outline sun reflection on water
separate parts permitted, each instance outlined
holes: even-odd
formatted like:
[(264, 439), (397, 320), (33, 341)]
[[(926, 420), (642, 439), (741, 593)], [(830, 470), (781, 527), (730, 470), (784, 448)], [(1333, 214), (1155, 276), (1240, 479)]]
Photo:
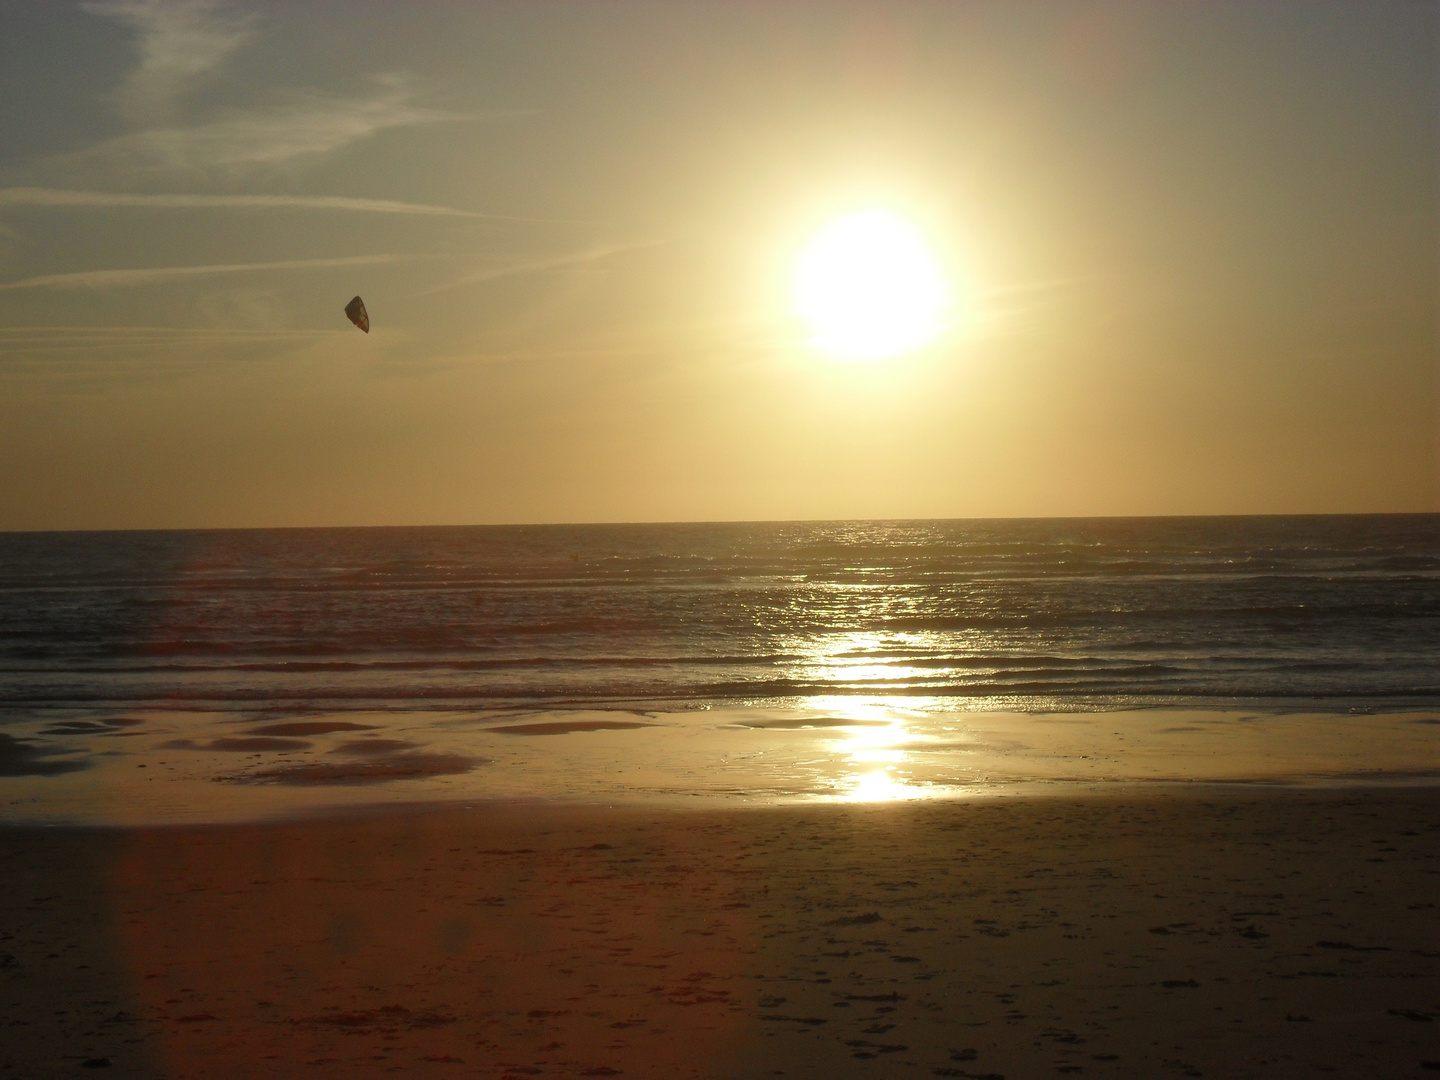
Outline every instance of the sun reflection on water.
[(934, 679), (935, 673), (911, 662), (918, 653), (926, 650), (911, 634), (856, 632), (842, 632), (815, 639), (798, 639), (786, 642), (787, 649), (800, 657), (790, 674), (795, 678), (814, 684), (888, 692), (911, 690), (929, 685)]

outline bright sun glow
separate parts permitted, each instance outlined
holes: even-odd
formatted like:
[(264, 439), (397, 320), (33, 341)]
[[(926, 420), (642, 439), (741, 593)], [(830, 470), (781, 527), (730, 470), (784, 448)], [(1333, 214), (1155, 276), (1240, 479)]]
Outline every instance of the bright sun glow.
[(821, 230), (801, 253), (794, 267), (795, 310), (813, 329), (809, 344), (834, 357), (851, 360), (878, 360), (912, 351), (931, 341), (942, 328), (950, 298), (948, 285), (937, 259), (914, 226), (889, 210), (878, 207), (838, 219)]

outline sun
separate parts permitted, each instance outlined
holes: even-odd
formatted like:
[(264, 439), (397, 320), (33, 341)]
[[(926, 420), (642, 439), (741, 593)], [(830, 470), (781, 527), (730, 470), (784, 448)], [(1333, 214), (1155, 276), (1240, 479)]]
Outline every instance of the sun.
[(902, 217), (885, 208), (872, 208), (832, 221), (812, 238), (795, 261), (793, 282), (795, 311), (811, 328), (810, 345), (834, 358), (862, 361), (884, 359), (913, 351), (932, 341), (943, 328), (950, 303), (950, 290), (941, 266), (919, 231)]

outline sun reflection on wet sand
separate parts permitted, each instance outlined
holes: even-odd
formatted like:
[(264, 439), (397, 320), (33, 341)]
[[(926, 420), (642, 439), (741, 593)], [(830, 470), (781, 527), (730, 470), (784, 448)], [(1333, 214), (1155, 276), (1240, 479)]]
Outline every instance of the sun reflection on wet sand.
[(560, 711), (519, 713), (414, 712), (310, 714), (296, 720), (228, 713), (131, 713), (124, 717), (38, 718), (9, 727), (18, 764), (34, 774), (5, 777), (0, 821), (114, 824), (243, 821), (406, 803), (543, 801), (696, 805), (708, 800), (764, 804), (984, 796), (1028, 785), (1116, 790), (1129, 783), (1256, 782), (1315, 785), (1440, 783), (1434, 714), (1338, 715), (1166, 709), (1103, 713), (956, 712), (934, 699), (835, 696), (781, 706), (765, 704), (683, 712)]
[(908, 766), (912, 763), (906, 747), (919, 739), (914, 726), (924, 715), (887, 701), (857, 701), (840, 698), (816, 698), (807, 703), (809, 708), (833, 718), (829, 748), (835, 757), (837, 799), (849, 802), (883, 802), (918, 798), (933, 794), (927, 787), (913, 782)]
[(928, 794), (925, 789), (898, 779), (889, 772), (883, 769), (854, 775), (848, 782), (852, 785), (839, 797), (843, 802), (885, 802), (921, 798)]

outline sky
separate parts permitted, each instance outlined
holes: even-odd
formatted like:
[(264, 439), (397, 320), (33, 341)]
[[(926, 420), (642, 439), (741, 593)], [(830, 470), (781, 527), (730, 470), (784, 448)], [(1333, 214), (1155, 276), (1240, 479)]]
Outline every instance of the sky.
[[(0, 530), (37, 529), (1440, 511), (1440, 9), (1430, 3), (895, 3), (227, 2), (199, 0), (0, 0)], [(865, 363), (825, 354), (795, 312), (793, 270), (808, 240), (838, 218), (879, 207), (911, 224), (946, 275), (949, 302), (941, 331), (916, 351)], [(368, 337), (346, 322), (343, 307), (358, 292), (371, 312)]]

